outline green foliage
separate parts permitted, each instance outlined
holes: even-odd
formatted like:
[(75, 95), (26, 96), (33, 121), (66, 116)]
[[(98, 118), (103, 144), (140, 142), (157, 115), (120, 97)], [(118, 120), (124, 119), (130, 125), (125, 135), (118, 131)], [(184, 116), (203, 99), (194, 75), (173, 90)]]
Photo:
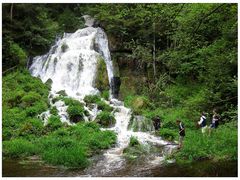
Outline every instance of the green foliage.
[(57, 116), (51, 115), (48, 119), (48, 120), (47, 124), (45, 128), (48, 129), (46, 130), (51, 132), (56, 130), (62, 127), (63, 127), (63, 123), (61, 122), (59, 117)]
[(24, 157), (36, 154), (38, 151), (38, 147), (31, 142), (23, 139), (15, 139), (8, 141), (4, 141), (3, 144), (3, 152), (4, 156), (9, 156), (7, 157), (15, 158)]
[(52, 108), (51, 106), (50, 112), (52, 115), (57, 116), (58, 115), (58, 111), (56, 107), (57, 106), (53, 106)]
[(21, 98), (22, 104), (20, 104), (24, 107), (32, 106), (34, 103), (38, 102), (39, 99), (41, 99), (41, 95), (38, 93), (34, 92), (30, 91), (32, 92), (28, 92), (28, 94), (27, 94)]
[(20, 125), (19, 129), (17, 130), (18, 134), (19, 137), (23, 137), (30, 140), (36, 137), (39, 137), (44, 134), (44, 128), (43, 123), (40, 119), (34, 118), (33, 119), (29, 119), (25, 120), (25, 122), (21, 124)]
[(230, 124), (226, 124), (221, 126), (217, 129), (212, 132), (210, 136), (206, 135), (203, 135), (199, 130), (198, 132), (194, 131), (188, 131), (188, 133), (187, 133), (184, 141), (184, 145), (181, 151), (180, 151), (175, 155), (177, 159), (181, 164), (181, 160), (191, 161), (208, 158), (209, 159), (213, 159), (217, 160), (224, 159), (237, 159), (237, 131), (236, 127)]
[(72, 147), (70, 148), (64, 148), (52, 149), (48, 151), (45, 151), (42, 156), (43, 160), (53, 165), (62, 165), (67, 167), (76, 168), (84, 168), (88, 166), (89, 162), (87, 158), (84, 150), (80, 147)]
[(98, 95), (88, 95), (84, 97), (84, 101), (88, 104), (92, 103), (96, 103), (102, 100), (100, 98)]
[(3, 140), (8, 140), (19, 137), (19, 136), (24, 137), (29, 139), (42, 134), (43, 122), (39, 119), (36, 118), (38, 114), (42, 113), (42, 112), (47, 110), (48, 106), (48, 87), (42, 83), (40, 79), (32, 77), (27, 70), (21, 69), (17, 71), (9, 74), (3, 77), (3, 95), (2, 93), (3, 107)]
[[(115, 143), (116, 139), (116, 135), (111, 131), (100, 131), (99, 126), (95, 123), (91, 122), (89, 123), (79, 123), (74, 126), (71, 126), (67, 128), (61, 128), (54, 132), (48, 136), (42, 138), (37, 142), (41, 150), (41, 155), (43, 159), (47, 162), (51, 164), (58, 165), (63, 165), (69, 167), (78, 167), (83, 168), (90, 164), (89, 163), (88, 157), (96, 153), (100, 153), (100, 149), (105, 149), (111, 147)], [(101, 139), (101, 141), (98, 140)]]
[(109, 127), (114, 126), (114, 125), (116, 122), (115, 118), (114, 117), (111, 113), (103, 111), (101, 112), (97, 115), (97, 116), (95, 121), (101, 125), (101, 126), (105, 127)]
[(113, 109), (110, 105), (107, 104), (103, 101), (101, 99), (99, 95), (88, 95), (84, 97), (84, 101), (88, 104), (86, 105), (93, 104), (97, 104), (98, 111), (99, 110), (110, 112), (114, 110)]
[[(135, 140), (131, 140), (134, 142), (134, 144), (129, 144), (129, 146), (123, 150), (123, 155), (127, 160), (132, 161), (141, 161), (141, 159), (145, 157), (148, 153), (149, 155), (149, 147), (138, 143), (137, 145)], [(130, 141), (131, 139), (132, 139), (131, 137)], [(131, 143), (131, 141), (129, 142)]]
[(129, 146), (131, 146), (132, 147), (140, 144), (137, 139), (136, 137), (132, 136), (131, 135)]
[(25, 66), (26, 64), (27, 59), (27, 55), (26, 53), (18, 44), (11, 41), (9, 43), (9, 56), (14, 59), (18, 62), (20, 66)]
[(129, 107), (131, 107), (133, 111), (135, 114), (139, 114), (143, 113), (143, 109), (151, 109), (153, 108), (153, 104), (149, 101), (148, 97), (144, 96), (130, 96), (132, 95), (128, 96), (124, 99), (124, 104)]
[(174, 130), (166, 128), (161, 128), (157, 134), (165, 139), (169, 140), (170, 141), (177, 140), (178, 134), (177, 130), (176, 129)]
[(105, 100), (109, 100), (109, 92), (110, 91), (106, 90), (102, 92), (101, 95)]
[(112, 107), (104, 102), (105, 101), (99, 101), (95, 104), (97, 104), (99, 110), (110, 112), (113, 111), (113, 107)]

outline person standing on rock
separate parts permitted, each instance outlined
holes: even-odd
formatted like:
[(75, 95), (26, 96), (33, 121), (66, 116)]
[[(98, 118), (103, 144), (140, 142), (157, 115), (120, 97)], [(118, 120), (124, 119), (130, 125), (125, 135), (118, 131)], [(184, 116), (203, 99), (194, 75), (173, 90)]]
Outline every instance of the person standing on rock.
[(185, 128), (183, 122), (181, 120), (177, 119), (176, 122), (179, 128), (179, 142), (178, 149), (182, 148), (183, 146), (183, 142), (185, 135)]

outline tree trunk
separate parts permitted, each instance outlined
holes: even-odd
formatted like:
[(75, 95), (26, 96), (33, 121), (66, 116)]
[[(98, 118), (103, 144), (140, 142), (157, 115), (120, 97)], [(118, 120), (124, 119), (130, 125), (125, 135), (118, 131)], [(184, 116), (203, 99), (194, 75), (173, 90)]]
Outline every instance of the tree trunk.
[(10, 19), (12, 23), (13, 15), (13, 3), (11, 3), (10, 14)]
[(156, 43), (155, 34), (155, 21), (153, 24), (153, 66), (154, 78), (154, 82), (156, 78), (156, 50), (155, 41)]

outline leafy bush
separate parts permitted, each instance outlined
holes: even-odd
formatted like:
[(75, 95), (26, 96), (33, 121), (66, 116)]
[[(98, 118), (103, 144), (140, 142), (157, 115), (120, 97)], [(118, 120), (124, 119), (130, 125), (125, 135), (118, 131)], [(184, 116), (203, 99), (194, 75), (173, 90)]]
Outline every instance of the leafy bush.
[(84, 110), (83, 106), (74, 106), (70, 105), (67, 109), (67, 112), (69, 115), (70, 120), (74, 122), (78, 122), (83, 119), (84, 114)]
[(96, 103), (102, 100), (100, 98), (98, 95), (88, 95), (84, 97), (84, 101), (88, 104), (92, 103)]
[(51, 115), (48, 119), (48, 120), (47, 124), (45, 128), (48, 130), (46, 131), (51, 131), (49, 132), (57, 130), (59, 128), (63, 127), (63, 124), (60, 120), (59, 116), (57, 116)]
[(41, 95), (38, 93), (31, 91), (32, 92), (28, 92), (28, 94), (27, 94), (21, 98), (21, 100), (24, 108), (25, 107), (31, 106), (36, 102), (37, 102), (41, 99)]
[(34, 118), (32, 119), (27, 119), (24, 123), (23, 122), (20, 126), (18, 130), (18, 136), (22, 136), (29, 140), (35, 137), (39, 137), (39, 136), (43, 135), (44, 126), (42, 121), (40, 119)]
[(109, 98), (109, 91), (108, 90), (104, 90), (101, 94), (102, 97), (106, 100), (110, 99)]
[(131, 135), (129, 146), (131, 146), (132, 147), (140, 144), (137, 139), (136, 137), (132, 136)]
[(157, 134), (162, 137), (170, 141), (176, 140), (178, 136), (178, 130), (176, 129), (174, 130), (166, 128), (161, 128), (158, 132)]
[(99, 101), (95, 104), (97, 104), (99, 110), (110, 112), (113, 111), (113, 107), (112, 107), (104, 102), (105, 101)]
[(23, 66), (26, 64), (27, 56), (26, 52), (16, 43), (12, 41), (10, 41), (10, 45), (9, 49), (10, 55), (11, 55), (13, 59), (17, 59), (20, 65)]
[(58, 115), (58, 111), (56, 107), (54, 105), (52, 108), (51, 106), (50, 112), (52, 115), (57, 116)]
[(114, 125), (116, 122), (115, 118), (114, 117), (111, 113), (103, 111), (101, 112), (97, 115), (97, 116), (95, 121), (101, 125), (101, 126), (105, 127), (109, 127), (114, 126)]

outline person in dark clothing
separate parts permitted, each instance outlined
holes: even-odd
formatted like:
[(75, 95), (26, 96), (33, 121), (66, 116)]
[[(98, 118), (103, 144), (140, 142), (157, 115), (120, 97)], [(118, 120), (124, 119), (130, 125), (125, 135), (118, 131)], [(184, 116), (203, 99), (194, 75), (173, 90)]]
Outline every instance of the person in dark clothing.
[(211, 133), (211, 129), (216, 129), (218, 127), (220, 118), (219, 114), (217, 114), (216, 109), (213, 109), (212, 123), (211, 124), (209, 130), (209, 136)]
[(182, 148), (183, 146), (183, 142), (185, 135), (185, 128), (183, 122), (181, 120), (177, 119), (176, 122), (179, 128), (179, 144), (178, 149)]
[(156, 132), (157, 131), (160, 129), (161, 125), (161, 120), (159, 116), (153, 118), (153, 124)]

